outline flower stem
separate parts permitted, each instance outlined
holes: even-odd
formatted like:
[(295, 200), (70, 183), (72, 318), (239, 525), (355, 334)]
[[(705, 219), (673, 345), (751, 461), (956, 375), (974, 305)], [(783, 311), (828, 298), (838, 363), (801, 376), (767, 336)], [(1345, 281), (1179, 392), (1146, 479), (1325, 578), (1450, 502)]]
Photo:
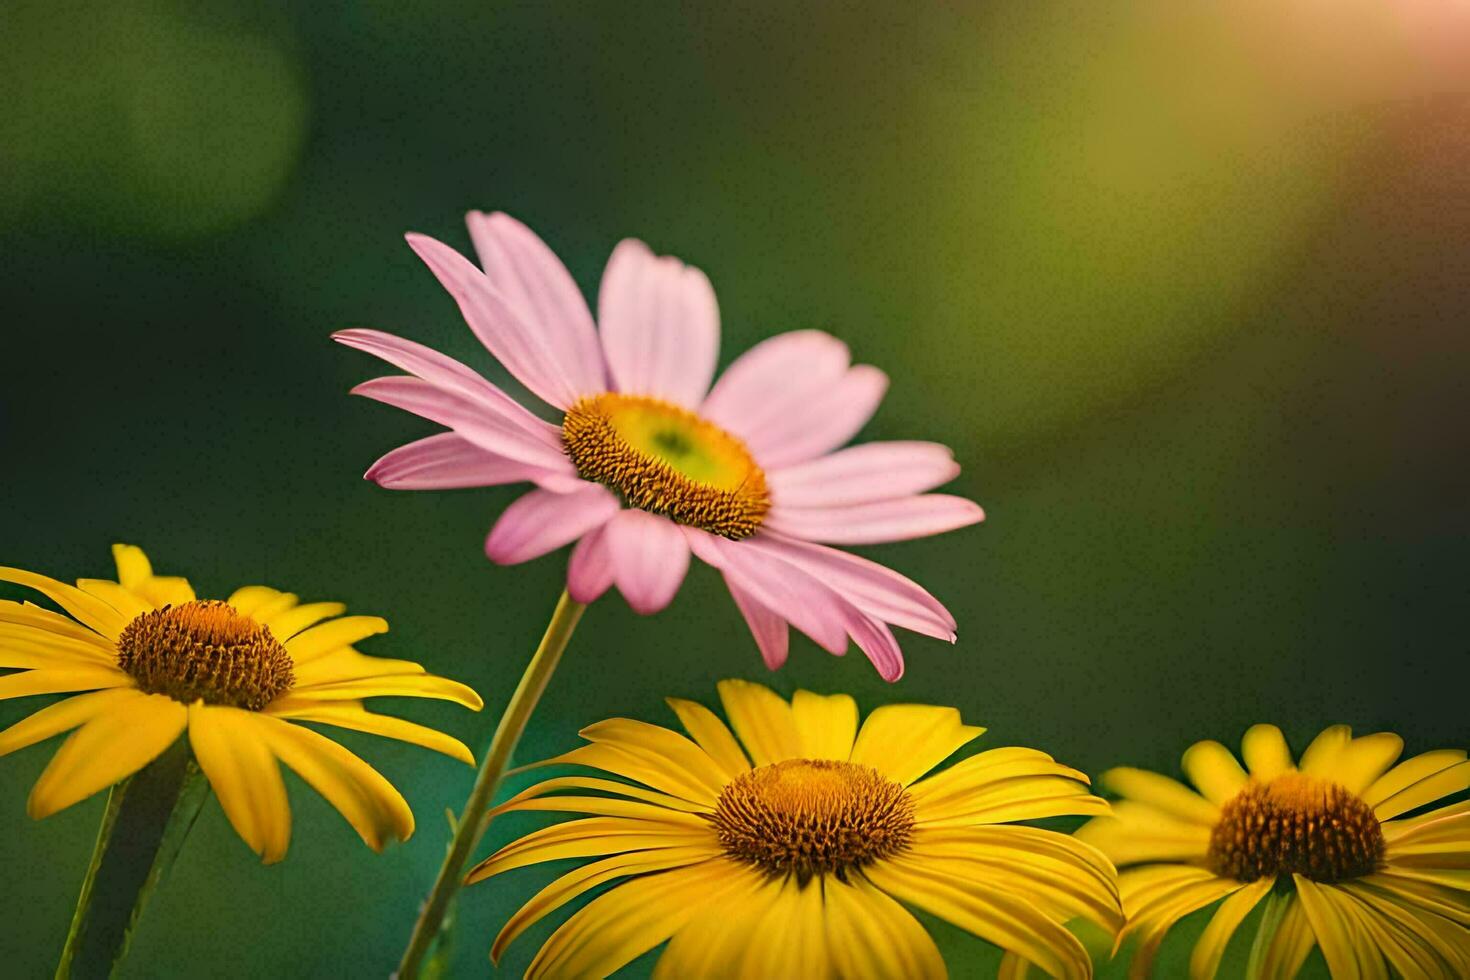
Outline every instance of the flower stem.
[(55, 977), (109, 977), (125, 956), (134, 931), (149, 897), (176, 857), (210, 790), (191, 756), (187, 740), (181, 737), (165, 752), (134, 775), (112, 787)]
[(466, 864), (490, 823), (485, 817), (518, 742), (557, 665), (586, 607), (563, 591), (545, 633), (501, 717), (467, 803), (458, 820), (451, 844), (429, 895), (422, 907), (396, 975), (401, 980), (416, 980), (440, 932), (451, 902), (463, 883)]

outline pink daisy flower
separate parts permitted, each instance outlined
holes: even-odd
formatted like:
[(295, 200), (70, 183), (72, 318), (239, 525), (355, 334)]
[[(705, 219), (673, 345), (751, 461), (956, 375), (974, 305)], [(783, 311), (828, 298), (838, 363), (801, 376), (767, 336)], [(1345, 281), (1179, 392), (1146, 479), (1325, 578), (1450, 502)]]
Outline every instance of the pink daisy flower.
[(969, 499), (928, 492), (956, 477), (959, 468), (946, 446), (924, 442), (876, 442), (842, 448), (874, 414), (889, 382), (880, 369), (851, 363), (847, 346), (822, 331), (803, 330), (772, 337), (739, 356), (716, 381), (720, 312), (705, 274), (628, 239), (614, 249), (599, 287), (597, 324), (570, 273), (533, 231), (507, 215), (472, 212), (467, 221), (483, 270), (435, 239), (412, 233), (406, 239), (453, 297), (478, 340), (532, 393), (563, 415), (560, 425), (548, 423), (467, 366), (412, 341), (368, 329), (345, 330), (333, 336), (408, 373), (365, 382), (353, 392), (412, 412), (450, 429), (390, 451), (367, 471), (367, 478), (392, 489), (423, 490), (529, 483), (535, 487), (508, 507), (486, 538), (486, 555), (501, 565), (528, 561), (573, 543), (566, 588), (574, 601), (588, 604), (615, 585), (635, 611), (648, 615), (664, 608), (680, 588), (692, 554), (720, 571), (769, 668), (787, 660), (790, 625), (835, 655), (855, 641), (887, 681), (901, 677), (904, 660), (891, 626), (954, 642), (956, 620), (926, 589), (891, 569), (829, 545), (864, 545), (929, 536), (979, 522), (984, 512)]

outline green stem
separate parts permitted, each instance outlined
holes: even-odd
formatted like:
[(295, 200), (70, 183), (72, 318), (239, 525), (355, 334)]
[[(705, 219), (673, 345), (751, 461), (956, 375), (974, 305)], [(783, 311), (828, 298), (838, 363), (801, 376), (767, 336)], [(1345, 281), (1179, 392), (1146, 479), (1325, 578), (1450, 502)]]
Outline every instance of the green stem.
[(134, 775), (112, 787), (92, 855), (82, 885), (72, 922), (55, 974), (57, 979), (109, 977), (121, 962), (149, 897), (172, 863), (210, 790), (193, 760), (186, 739), (180, 738), (165, 752)]
[(416, 980), (440, 932), (451, 902), (463, 883), (466, 863), (491, 822), (485, 817), (518, 742), (557, 665), (585, 608), (563, 592), (541, 641), (501, 717), (467, 803), (460, 816), (451, 843), (430, 894), (423, 905), (396, 975), (401, 980)]

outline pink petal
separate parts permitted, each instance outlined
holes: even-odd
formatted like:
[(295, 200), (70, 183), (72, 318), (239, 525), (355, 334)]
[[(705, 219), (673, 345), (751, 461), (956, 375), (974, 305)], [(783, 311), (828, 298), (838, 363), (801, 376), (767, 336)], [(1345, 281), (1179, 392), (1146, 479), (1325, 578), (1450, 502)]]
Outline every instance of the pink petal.
[(841, 600), (827, 587), (807, 573), (786, 562), (770, 559), (736, 542), (685, 526), (684, 531), (694, 554), (707, 563), (723, 572), (727, 580), (774, 613), (786, 620), (828, 652), (839, 655), (845, 652), (848, 642)]
[(600, 287), (598, 313), (603, 348), (617, 391), (655, 396), (694, 410), (707, 392), (716, 367), (719, 338), (719, 314), (714, 292), (704, 273), (671, 257), (657, 257), (641, 242), (631, 239), (620, 242), (610, 257)]
[(822, 508), (772, 508), (763, 525), (771, 531), (801, 539), (832, 544), (858, 545), (891, 542), (930, 536), (980, 522), (984, 519), (983, 510), (971, 500), (944, 494), (927, 494), (846, 507)]
[(479, 447), (453, 432), (446, 432), (408, 443), (385, 454), (370, 467), (364, 477), (388, 489), (401, 490), (435, 490), (493, 486), (523, 482), (533, 482), (558, 492), (565, 492), (578, 488), (579, 478), (497, 455)]
[(505, 414), (487, 404), (439, 388), (419, 378), (404, 376), (391, 376), (370, 380), (353, 388), (352, 393), (391, 405), (448, 427), (473, 444), (497, 455), (568, 475), (576, 474), (561, 445), (560, 432), (555, 426), (533, 419), (535, 426), (526, 425), (525, 420)]
[(784, 416), (839, 381), (849, 367), (850, 357), (847, 345), (827, 334), (813, 329), (782, 334), (759, 343), (736, 359), (719, 378), (700, 409), (700, 414), (743, 439), (754, 448), (766, 427), (780, 424)]
[(574, 601), (584, 604), (589, 604), (602, 596), (612, 584), (614, 580), (612, 555), (606, 544), (606, 524), (585, 534), (574, 547), (568, 567), (568, 593)]
[(339, 331), (332, 335), (332, 339), (346, 346), (369, 353), (444, 390), (486, 403), (511, 418), (524, 420), (528, 426), (535, 423), (545, 424), (507, 394), (469, 367), (433, 349), (415, 342), (376, 330), (358, 328)]
[(849, 622), (849, 631), (854, 641), (867, 657), (885, 681), (893, 683), (901, 679), (904, 672), (904, 664), (901, 647), (887, 625), (869, 616), (859, 614)]
[(603, 486), (588, 483), (584, 489), (564, 494), (538, 489), (523, 495), (510, 505), (495, 524), (486, 540), (486, 555), (497, 564), (517, 564), (556, 550), (607, 522), (621, 508), (617, 498)]
[(544, 242), (524, 224), (504, 213), (486, 214), (476, 211), (467, 214), (467, 223), (473, 243), (490, 285), (500, 293), (526, 326), (550, 339), (554, 350), (564, 359), (563, 370), (579, 393), (592, 393), (607, 389), (606, 374), (601, 348), (586, 300), (562, 262)]
[(808, 542), (786, 539), (764, 531), (751, 541), (755, 546), (796, 565), (833, 588), (865, 613), (881, 621), (954, 643), (956, 624), (954, 618), (943, 605), (921, 586), (890, 568), (856, 555)]
[(912, 441), (870, 443), (854, 446), (766, 474), (773, 501), (781, 507), (830, 507), (884, 500), (926, 492), (955, 478), (961, 470), (948, 447), (935, 443)]
[(758, 440), (748, 445), (762, 466), (773, 470), (814, 458), (843, 445), (855, 436), (873, 415), (887, 390), (888, 378), (880, 369), (866, 365), (859, 365), (850, 369), (840, 381), (817, 394), (762, 431)]
[(902, 652), (887, 625), (868, 614), (829, 585), (761, 544), (759, 537), (735, 542), (685, 527), (686, 535), (695, 554), (724, 573), (728, 582), (767, 609), (771, 615), (784, 618), (830, 652), (839, 655), (846, 651), (849, 637), (863, 650), (885, 680), (894, 681), (903, 674)]
[(772, 670), (779, 669), (788, 660), (789, 648), (789, 632), (786, 621), (756, 600), (729, 577), (725, 576), (726, 585), (753, 635), (766, 666)]
[(609, 521), (603, 531), (607, 550), (611, 553), (614, 578), (619, 589), (635, 612), (646, 615), (660, 611), (670, 603), (682, 583), (688, 568), (690, 552), (686, 541), (678, 526), (666, 518), (635, 509), (624, 509)]
[(561, 329), (545, 334), (527, 324), (507, 299), (491, 285), (482, 272), (452, 248), (426, 236), (411, 233), (406, 239), (456, 301), (467, 323), (486, 348), (527, 388), (552, 406), (565, 410), (581, 396), (601, 391), (605, 387), (596, 379), (579, 375), (585, 356), (573, 334)]

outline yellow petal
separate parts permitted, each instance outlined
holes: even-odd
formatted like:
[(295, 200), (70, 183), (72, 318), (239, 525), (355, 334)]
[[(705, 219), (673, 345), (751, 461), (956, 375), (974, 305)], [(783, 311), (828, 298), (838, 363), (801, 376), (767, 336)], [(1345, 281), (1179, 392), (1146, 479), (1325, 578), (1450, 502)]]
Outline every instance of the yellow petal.
[(1136, 931), (1141, 934), (1141, 940), (1135, 949), (1129, 967), (1129, 977), (1140, 980), (1151, 975), (1154, 960), (1167, 933), (1183, 917), (1204, 908), (1246, 886), (1230, 879), (1211, 878), (1185, 884), (1159, 896), (1136, 912), (1130, 912), (1129, 927), (1120, 935), (1119, 940)]
[(118, 543), (112, 545), (112, 551), (117, 571), (118, 581), (124, 588), (135, 590), (154, 575), (151, 563), (143, 550), (137, 546)]
[(633, 851), (696, 846), (719, 846), (712, 829), (706, 827), (696, 831), (685, 825), (648, 820), (613, 817), (590, 817), (557, 823), (526, 835), (506, 845), (475, 867), (467, 877), (467, 882), (476, 882), (510, 870), (554, 860), (595, 856)]
[[(722, 893), (717, 903), (705, 903), (673, 936), (656, 964), (652, 980), (684, 980), (690, 978), (742, 977), (745, 970), (745, 959), (759, 926), (782, 895), (784, 881), (757, 871), (754, 867), (729, 863), (733, 885)], [(816, 976), (826, 977), (825, 971)]]
[(1302, 754), (1298, 766), (1301, 771), (1306, 774), (1335, 780), (1336, 772), (1339, 761), (1351, 740), (1351, 728), (1345, 725), (1335, 725), (1323, 730), (1313, 741)]
[[(1264, 947), (1258, 946), (1252, 949), (1251, 964), (1258, 968), (1248, 972), (1250, 976), (1272, 980), (1295, 977), (1316, 943), (1316, 938), (1302, 908), (1302, 904), (1297, 896), (1291, 895), (1280, 899), (1278, 924)], [(1278, 902), (1274, 894), (1268, 903), (1264, 920), (1273, 914), (1273, 905)], [(1261, 940), (1258, 933), (1257, 944)]]
[(1246, 917), (1272, 888), (1275, 879), (1263, 878), (1247, 885), (1224, 900), (1217, 909), (1194, 947), (1189, 968), (1191, 980), (1213, 980), (1230, 940)]
[(0, 733), (0, 755), (5, 755), (74, 728), (109, 710), (112, 706), (137, 696), (137, 692), (130, 688), (116, 688), (77, 695), (54, 703), (22, 719)]
[(117, 699), (68, 737), (36, 782), (28, 800), (28, 814), (37, 819), (48, 816), (124, 779), (154, 759), (171, 745), (183, 731), (187, 721), (187, 710), (184, 705), (165, 696), (130, 692), (134, 696)]
[(1391, 796), (1374, 807), (1374, 814), (1381, 821), (1386, 821), (1454, 793), (1470, 788), (1470, 762), (1461, 762), (1414, 783)]
[(722, 769), (731, 779), (751, 769), (750, 763), (730, 730), (713, 711), (696, 702), (668, 697), (666, 701), (676, 713), (681, 723), (691, 737)]
[(1403, 739), (1396, 734), (1384, 732), (1355, 738), (1343, 749), (1336, 766), (1335, 781), (1351, 792), (1359, 795), (1385, 773), (1401, 755), (1403, 748)]
[[(1076, 783), (1068, 789), (1079, 794), (1086, 794), (1087, 777), (1079, 771), (1056, 762), (1043, 753), (1034, 753), (1006, 762), (974, 768), (965, 765), (970, 759), (951, 767), (933, 777), (919, 781), (910, 787), (910, 796), (915, 805), (915, 818), (921, 823), (934, 822), (963, 817), (991, 804), (1000, 799), (1014, 799), (1029, 794), (1013, 792), (1024, 786), (1034, 777), (1058, 777)], [(933, 787), (943, 784), (943, 792), (934, 792)]]
[(506, 947), (528, 928), (547, 915), (590, 890), (619, 878), (667, 870), (697, 863), (719, 856), (720, 850), (716, 845), (708, 845), (615, 855), (570, 871), (549, 884), (523, 905), (505, 924), (491, 945), (490, 956), (492, 960), (498, 962)]
[(805, 978), (829, 976), (831, 972), (830, 953), (825, 926), (822, 882), (816, 878), (802, 884), (792, 875), (781, 881), (775, 899), (755, 923), (753, 936), (758, 938), (745, 944), (745, 954), (739, 964), (739, 972), (744, 976), (754, 978), (781, 977)]
[(349, 616), (333, 620), (306, 630), (286, 641), (285, 646), (295, 662), (303, 664), (314, 658), (360, 641), (370, 636), (387, 632), (389, 628), (385, 619), (371, 616)]
[(307, 628), (328, 618), (341, 615), (346, 609), (345, 604), (338, 602), (320, 602), (299, 605), (269, 618), (265, 624), (280, 641), (285, 642)]
[(804, 690), (798, 690), (792, 700), (792, 712), (802, 747), (802, 755), (806, 758), (846, 761), (851, 755), (858, 727), (858, 708), (853, 698), (845, 694), (823, 696)]
[[(1124, 926), (1121, 906), (1113, 876), (1098, 875), (1093, 868), (1063, 857), (986, 842), (988, 837), (951, 836), (933, 837), (916, 833), (908, 851), (917, 865), (958, 878), (983, 882), (989, 887), (1026, 899), (1061, 923), (1082, 916), (1115, 934)], [(1005, 830), (1014, 828), (983, 828), (991, 830)]]
[[(1006, 746), (981, 752), (961, 760), (910, 785), (908, 794), (916, 801), (924, 801), (938, 804), (969, 793), (975, 788), (996, 780), (1051, 770), (1057, 765), (1050, 755), (1035, 749), (1013, 746)], [(1087, 777), (1079, 772), (1077, 777), (1085, 782)]]
[(1391, 908), (1386, 912), (1361, 899), (1360, 894), (1341, 886), (1324, 888), (1323, 892), (1346, 919), (1350, 918), (1368, 946), (1377, 950), (1399, 976), (1418, 978), (1442, 978), (1448, 980), (1464, 974), (1460, 971), (1447, 969), (1436, 949), (1438, 945), (1432, 932), (1415, 928), (1419, 923), (1418, 918), (1400, 909)]
[(1139, 913), (1160, 899), (1187, 886), (1215, 880), (1217, 876), (1203, 867), (1183, 864), (1151, 864), (1143, 867), (1126, 870), (1119, 875), (1118, 882), (1120, 894), (1125, 910), (1130, 919), (1130, 933), (1133, 926), (1142, 927), (1146, 923), (1139, 918)]
[(6, 581), (31, 588), (50, 598), (83, 624), (111, 640), (115, 640), (129, 619), (107, 603), (74, 587), (50, 578), (23, 570), (0, 566), (0, 581)]
[(394, 787), (372, 767), (336, 742), (301, 726), (267, 715), (251, 713), (246, 716), (258, 729), (275, 755), (308, 783), (341, 813), (371, 848), (380, 852), (389, 839), (407, 840), (414, 830), (413, 816), (406, 802)]
[(25, 669), (77, 666), (113, 666), (116, 662), (116, 652), (106, 647), (39, 629), (7, 623), (0, 623), (0, 668)]
[(134, 591), (156, 608), (167, 606), (176, 606), (195, 601), (197, 597), (192, 586), (186, 578), (170, 576), (155, 576)]
[(1218, 807), (1173, 779), (1142, 769), (1119, 767), (1104, 773), (1102, 780), (1106, 786), (1125, 797), (1157, 808), (1189, 822), (1213, 826), (1220, 814)]
[(852, 875), (847, 884), (831, 877), (824, 881), (827, 914), (826, 922), (832, 959), (838, 975), (845, 977), (900, 977), (921, 980), (942, 980), (947, 974), (944, 962), (934, 942), (922, 925), (901, 905), (875, 887), (863, 875)]
[(709, 813), (709, 807), (626, 783), (596, 778), (571, 776), (551, 778), (521, 791), (490, 811), (493, 815), (505, 811), (520, 801), (567, 789), (586, 789), (625, 796), (667, 808), (690, 813)]
[(1212, 803), (1220, 805), (1237, 795), (1246, 785), (1248, 777), (1231, 752), (1223, 745), (1215, 741), (1202, 741), (1190, 747), (1185, 753), (1182, 760), (1182, 769), (1199, 791)]
[(713, 860), (639, 877), (602, 894), (569, 918), (546, 942), (526, 971), (527, 980), (542, 977), (606, 977), (668, 938), (686, 922), (702, 904), (717, 902), (723, 892), (738, 883), (746, 876), (731, 873), (732, 864), (722, 859)]
[(231, 707), (210, 706), (197, 702), (189, 707), (189, 735), (193, 752), (232, 825), (246, 843), (269, 865), (285, 857), (290, 838), (291, 816), (285, 788), (277, 761), (246, 710)]
[(1098, 848), (1119, 866), (1158, 861), (1202, 860), (1209, 848), (1211, 828), (1201, 824), (1180, 820), (1160, 810), (1126, 800), (1112, 804), (1111, 814), (1097, 817), (1078, 829), (1075, 836)]
[(450, 701), (477, 711), (483, 707), (483, 701), (474, 690), (458, 682), (428, 674), (396, 674), (387, 676), (306, 686), (302, 685), (292, 688), (292, 695), (326, 701), (354, 701), (369, 697), (390, 696), (416, 697)]
[(0, 700), (42, 694), (50, 694), (133, 686), (134, 682), (130, 675), (114, 667), (101, 665), (80, 664), (27, 670), (0, 677)]
[(80, 590), (106, 603), (129, 621), (154, 609), (152, 605), (122, 586), (112, 581), (96, 579), (79, 579), (77, 585)]
[(185, 578), (154, 575), (151, 564), (142, 549), (132, 545), (114, 544), (112, 549), (118, 575), (118, 583), (125, 589), (144, 600), (154, 608), (160, 608), (167, 605), (178, 605), (196, 600), (194, 590)]
[(301, 688), (338, 682), (363, 680), (378, 677), (427, 673), (420, 664), (413, 662), (365, 655), (350, 647), (342, 647), (330, 653), (315, 658), (308, 663), (293, 665), (294, 688)]
[(997, 973), (997, 980), (1027, 980), (1031, 971), (1031, 965), (1028, 961), (1011, 951), (1005, 951)]
[(495, 808), (497, 812), (532, 811), (578, 813), (654, 821), (679, 826), (694, 831), (707, 829), (710, 823), (704, 816), (683, 810), (667, 808), (641, 801), (597, 796), (574, 796), (557, 794), (543, 797), (527, 799)]
[(402, 719), (369, 712), (358, 702), (304, 703), (296, 701), (284, 706), (278, 701), (267, 708), (265, 713), (278, 717), (329, 724), (342, 728), (374, 734), (421, 746), (447, 755), (474, 766), (474, 755), (461, 741), (437, 730)]
[(698, 804), (707, 811), (713, 809), (718, 793), (710, 789), (705, 782), (648, 753), (631, 754), (621, 748), (606, 744), (584, 745), (567, 753), (533, 764), (538, 767), (554, 765), (576, 765), (594, 768), (640, 782), (659, 791)]
[(1279, 728), (1268, 724), (1257, 724), (1246, 731), (1242, 741), (1242, 755), (1252, 776), (1260, 780), (1267, 780), (1295, 768), (1290, 750)]
[[(1376, 915), (1393, 922), (1404, 933), (1416, 938), (1436, 958), (1444, 962), (1443, 972), (1446, 977), (1470, 976), (1470, 947), (1464, 927), (1468, 920), (1464, 908), (1445, 904), (1442, 899), (1443, 892), (1419, 882), (1396, 881), (1385, 884), (1386, 875), (1375, 875), (1345, 883), (1341, 887), (1344, 893), (1352, 895), (1365, 908), (1365, 919)], [(1400, 973), (1410, 975), (1401, 966)]]
[(1395, 766), (1375, 781), (1370, 787), (1360, 794), (1364, 801), (1371, 806), (1376, 806), (1401, 791), (1426, 778), (1466, 760), (1466, 752), (1462, 750), (1437, 750), (1418, 755)]
[(727, 716), (755, 765), (761, 766), (801, 756), (802, 746), (790, 705), (766, 686), (739, 680), (724, 680), (716, 686)]
[(985, 728), (963, 725), (958, 709), (925, 705), (898, 704), (881, 706), (868, 716), (857, 736), (850, 758), (851, 762), (870, 766), (905, 786), (917, 780), (962, 747), (984, 732)]
[(255, 617), (258, 610), (269, 606), (288, 607), (294, 604), (294, 596), (293, 602), (282, 604), (281, 599), (285, 595), (272, 587), (258, 586), (245, 586), (237, 590), (225, 601), (243, 615)]
[(997, 945), (1027, 958), (1057, 978), (1082, 978), (1091, 976), (1091, 959), (1076, 937), (1024, 900), (986, 889), (984, 884), (926, 871), (920, 863), (906, 860), (903, 855), (870, 864), (863, 872), (874, 885), (905, 903), (920, 908)]
[(1347, 918), (1327, 893), (1333, 886), (1321, 885), (1303, 876), (1293, 874), (1299, 899), (1332, 974), (1339, 977), (1386, 978), (1387, 974), (1380, 953), (1359, 934), (1356, 924)]
[(579, 734), (588, 741), (614, 748), (652, 764), (676, 770), (691, 782), (703, 787), (712, 798), (720, 793), (729, 778), (704, 750), (687, 738), (663, 727), (627, 718), (613, 718), (585, 727)]
[(29, 602), (16, 602), (9, 600), (0, 600), (0, 624), (42, 631), (46, 633), (96, 645), (108, 650), (113, 648), (111, 643), (96, 632), (67, 617)]

